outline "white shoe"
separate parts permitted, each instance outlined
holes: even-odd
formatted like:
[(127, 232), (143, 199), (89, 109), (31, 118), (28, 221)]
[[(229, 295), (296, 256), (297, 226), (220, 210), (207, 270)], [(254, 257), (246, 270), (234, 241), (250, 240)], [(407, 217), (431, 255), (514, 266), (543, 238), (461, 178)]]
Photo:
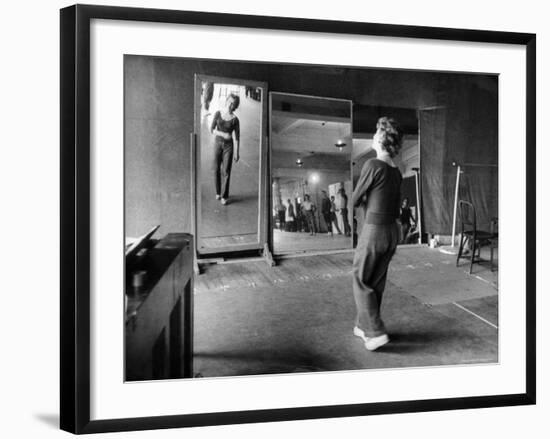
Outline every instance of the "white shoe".
[(362, 339), (365, 343), (369, 340), (368, 339), (365, 335), (364, 331), (359, 328), (360, 327), (355, 326), (353, 329), (353, 334), (358, 337)]
[(226, 205), (227, 203), (227, 199), (223, 198), (221, 198), (221, 203), (222, 205)]
[(365, 342), (365, 348), (370, 351), (373, 351), (386, 344), (390, 341), (389, 337), (386, 333), (376, 337), (368, 338)]
[(221, 198), (221, 196), (220, 195), (216, 195), (216, 200), (220, 200)]

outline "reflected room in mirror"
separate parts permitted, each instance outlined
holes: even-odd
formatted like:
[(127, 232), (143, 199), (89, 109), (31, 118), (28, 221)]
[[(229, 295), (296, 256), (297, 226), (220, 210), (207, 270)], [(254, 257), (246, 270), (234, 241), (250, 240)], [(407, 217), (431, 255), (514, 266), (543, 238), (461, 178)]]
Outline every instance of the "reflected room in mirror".
[(352, 220), (350, 198), (352, 191), (351, 162), (352, 138), (351, 102), (346, 100), (277, 93), (271, 93), (271, 140), (272, 228), (273, 250), (275, 254), (285, 254), (303, 252), (343, 250), (352, 248)]
[(195, 97), (195, 130), (197, 137), (196, 151), (197, 157), (196, 163), (197, 207), (196, 229), (198, 253), (205, 254), (244, 249), (260, 248), (261, 210), (262, 150), (265, 111), (264, 106), (265, 85), (258, 83), (197, 75)]

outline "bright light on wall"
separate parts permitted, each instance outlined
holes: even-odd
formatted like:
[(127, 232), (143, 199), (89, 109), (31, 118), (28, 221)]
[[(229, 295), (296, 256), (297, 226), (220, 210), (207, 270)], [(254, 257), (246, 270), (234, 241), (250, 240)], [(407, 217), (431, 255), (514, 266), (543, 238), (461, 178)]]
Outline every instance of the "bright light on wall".
[(319, 175), (317, 173), (313, 173), (310, 178), (312, 183), (314, 184), (319, 182)]

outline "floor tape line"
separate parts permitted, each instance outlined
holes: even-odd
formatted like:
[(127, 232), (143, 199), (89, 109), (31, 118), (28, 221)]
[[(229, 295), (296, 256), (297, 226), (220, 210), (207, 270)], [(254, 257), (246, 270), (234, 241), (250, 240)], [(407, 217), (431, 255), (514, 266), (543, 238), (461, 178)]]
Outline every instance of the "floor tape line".
[(455, 302), (453, 302), (454, 305), (463, 310), (467, 312), (476, 317), (487, 324), (496, 329), (498, 329), (498, 326), (492, 323), (475, 313), (461, 305)]

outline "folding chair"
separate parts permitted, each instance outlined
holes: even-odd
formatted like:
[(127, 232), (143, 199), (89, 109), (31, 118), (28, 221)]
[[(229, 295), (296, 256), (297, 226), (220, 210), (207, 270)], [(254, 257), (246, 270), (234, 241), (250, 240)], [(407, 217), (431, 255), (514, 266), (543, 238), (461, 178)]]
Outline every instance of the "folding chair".
[[(473, 204), (464, 200), (459, 200), (459, 216), (461, 223), (461, 232), (460, 243), (457, 257), (456, 266), (458, 267), (461, 258), (470, 259), (470, 266), (469, 273), (472, 273), (473, 264), (484, 262), (480, 257), (481, 246), (491, 245), (491, 255), (490, 260), (492, 271), (493, 267), (493, 250), (498, 238), (498, 233), (478, 230), (477, 225), (476, 213)], [(470, 256), (463, 255), (465, 244), (469, 244)]]

